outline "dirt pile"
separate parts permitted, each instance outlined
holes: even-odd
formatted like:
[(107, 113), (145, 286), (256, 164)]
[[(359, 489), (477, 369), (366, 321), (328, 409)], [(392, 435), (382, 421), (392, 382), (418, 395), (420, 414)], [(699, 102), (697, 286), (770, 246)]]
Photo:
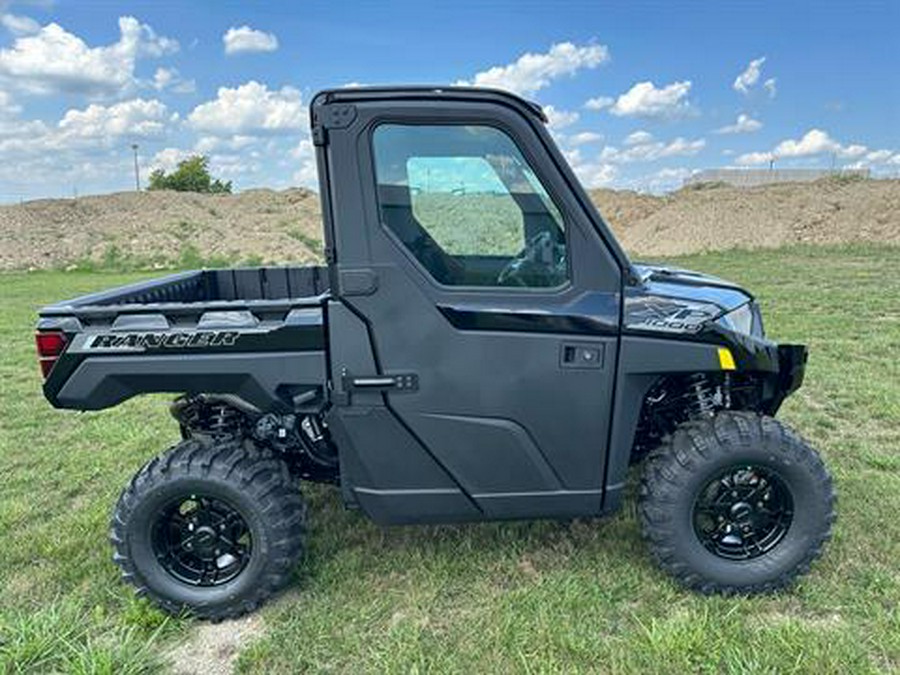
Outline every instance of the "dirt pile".
[(316, 193), (303, 189), (276, 190), (247, 190), (237, 195), (211, 195), (163, 191), (138, 193), (133, 192), (55, 200), (37, 200), (18, 205), (0, 207), (0, 269), (63, 267), (113, 259), (128, 259), (137, 264), (167, 264), (185, 257), (203, 260), (224, 259), (242, 261), (309, 261), (320, 257), (321, 231), (319, 204)]
[[(824, 244), (874, 242), (900, 244), (900, 180), (874, 180), (846, 181), (826, 179), (812, 183), (779, 184), (752, 188), (735, 188), (724, 186), (690, 188), (662, 197), (650, 197), (632, 194), (596, 192), (592, 195), (627, 250), (644, 255), (674, 255), (733, 248), (768, 248), (796, 244)], [(611, 208), (604, 209), (604, 202), (608, 202)]]
[[(168, 265), (174, 261), (307, 262), (321, 256), (321, 226), (318, 200), (315, 193), (300, 188), (282, 191), (251, 190), (235, 195), (205, 195), (173, 192), (125, 193), (60, 200), (39, 200), (18, 205), (0, 206), (0, 270), (74, 266), (122, 260), (144, 265)], [(799, 243), (900, 242), (900, 180), (825, 180), (812, 183), (781, 184), (752, 188), (705, 186), (683, 189), (661, 197), (627, 191), (595, 190), (590, 194), (628, 251), (645, 256), (662, 256), (732, 248), (776, 247)]]

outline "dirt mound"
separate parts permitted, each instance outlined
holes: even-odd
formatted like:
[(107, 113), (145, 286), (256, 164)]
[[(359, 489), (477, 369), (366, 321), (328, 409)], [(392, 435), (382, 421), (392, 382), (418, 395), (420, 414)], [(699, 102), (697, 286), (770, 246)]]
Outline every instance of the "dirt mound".
[(821, 244), (872, 242), (900, 244), (900, 180), (880, 180), (846, 181), (828, 179), (806, 184), (782, 184), (750, 188), (715, 187), (708, 189), (684, 189), (659, 199), (659, 208), (644, 207), (646, 216), (628, 219), (628, 207), (622, 207), (624, 218), (618, 219), (613, 211), (607, 215), (626, 249), (639, 254), (666, 256), (732, 248), (778, 247), (799, 243)]
[[(262, 262), (307, 262), (321, 257), (321, 226), (318, 200), (315, 193), (300, 188), (282, 191), (251, 190), (235, 195), (206, 195), (171, 192), (122, 193), (67, 200), (41, 200), (0, 208), (0, 269), (60, 267), (125, 260), (138, 265), (205, 264), (221, 261)], [(720, 185), (686, 188), (662, 197), (628, 191), (594, 190), (591, 195), (627, 250), (642, 256), (664, 256), (734, 248), (776, 247), (799, 243), (883, 242), (900, 244), (900, 180), (830, 180), (807, 183), (782, 184), (751, 188), (734, 188)]]
[(39, 200), (13, 206), (0, 206), (0, 269), (62, 267), (114, 259), (127, 259), (137, 264), (169, 264), (180, 259), (264, 261), (309, 261), (320, 257), (321, 231), (319, 204), (316, 193), (303, 189), (290, 189), (285, 191), (249, 190), (236, 195), (211, 195), (165, 191), (137, 193), (133, 192), (59, 200)]
[(617, 235), (627, 226), (636, 224), (651, 216), (665, 207), (671, 197), (646, 194), (628, 190), (596, 189), (590, 191), (590, 197), (597, 206), (604, 218), (614, 229)]

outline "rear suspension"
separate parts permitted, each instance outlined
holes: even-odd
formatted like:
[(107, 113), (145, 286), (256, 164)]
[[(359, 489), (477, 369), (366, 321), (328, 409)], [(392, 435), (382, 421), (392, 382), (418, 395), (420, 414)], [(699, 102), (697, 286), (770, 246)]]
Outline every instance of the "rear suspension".
[(198, 435), (218, 437), (225, 436), (248, 440), (270, 449), (287, 461), (293, 472), (301, 478), (319, 482), (337, 482), (339, 475), (337, 451), (329, 439), (327, 426), (318, 414), (286, 414), (266, 413), (233, 395), (199, 394), (179, 397), (171, 404), (170, 411), (180, 425), (182, 437), (186, 439)]

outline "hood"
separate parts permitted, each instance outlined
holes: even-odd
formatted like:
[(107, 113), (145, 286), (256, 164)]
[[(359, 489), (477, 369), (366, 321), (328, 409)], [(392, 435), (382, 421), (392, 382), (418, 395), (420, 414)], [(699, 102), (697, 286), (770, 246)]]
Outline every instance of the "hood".
[(642, 264), (633, 264), (640, 279), (639, 283), (626, 289), (625, 296), (625, 328), (670, 333), (695, 333), (700, 331), (706, 323), (753, 301), (753, 296), (736, 284), (716, 277), (684, 269)]

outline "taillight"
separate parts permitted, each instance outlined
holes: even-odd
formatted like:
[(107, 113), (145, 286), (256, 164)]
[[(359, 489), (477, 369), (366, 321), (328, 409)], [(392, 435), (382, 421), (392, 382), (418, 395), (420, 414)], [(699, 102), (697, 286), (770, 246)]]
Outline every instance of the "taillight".
[(42, 375), (46, 379), (49, 375), (58, 358), (64, 351), (67, 341), (64, 333), (57, 331), (39, 331), (35, 335), (37, 349)]

